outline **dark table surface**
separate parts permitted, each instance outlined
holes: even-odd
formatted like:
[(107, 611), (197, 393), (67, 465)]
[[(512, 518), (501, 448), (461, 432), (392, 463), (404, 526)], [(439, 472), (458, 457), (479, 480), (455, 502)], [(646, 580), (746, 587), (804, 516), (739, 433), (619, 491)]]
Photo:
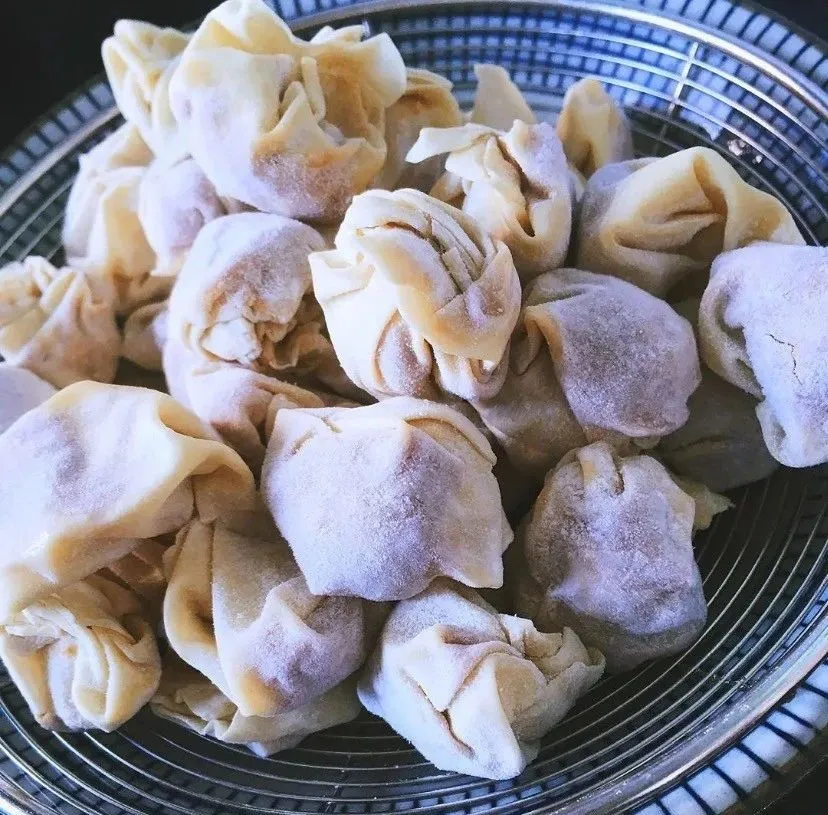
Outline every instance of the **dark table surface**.
[[(220, 1), (190, 0), (40, 0), (36, 2), (21, 0), (0, 0), (0, 86), (2, 93), (0, 120), (0, 149), (9, 143), (34, 119), (91, 76), (101, 71), (99, 48), (102, 40), (111, 32), (114, 21), (123, 17), (146, 19), (158, 24), (180, 25), (199, 17)], [(826, 815), (828, 811), (828, 765), (823, 765), (767, 811), (773, 815)], [(809, 33), (828, 41), (828, 0), (763, 0), (762, 5), (786, 17)]]

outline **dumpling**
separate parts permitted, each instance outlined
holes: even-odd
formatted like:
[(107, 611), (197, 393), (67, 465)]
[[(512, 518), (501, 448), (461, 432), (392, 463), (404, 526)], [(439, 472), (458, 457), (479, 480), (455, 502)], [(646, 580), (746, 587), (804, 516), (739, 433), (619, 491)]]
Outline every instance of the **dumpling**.
[(262, 494), (280, 530), (288, 542), (312, 592), (316, 594), (349, 595), (375, 600), (400, 600), (415, 595), (440, 575), (477, 587), (499, 587), (502, 582), (502, 554), (513, 538), (502, 508), (497, 483), (491, 471), (495, 461), (489, 444), (469, 420), (445, 405), (402, 397), (363, 407), (285, 410), (276, 414), (262, 475)]
[(473, 124), (448, 129), (424, 128), (408, 155), (409, 161), (418, 162), (446, 153), (446, 172), (431, 190), (430, 195), (459, 207), (495, 240), (503, 241), (510, 250), (521, 280), (525, 283), (537, 275), (562, 265), (567, 254), (572, 223), (572, 195), (569, 171), (560, 141), (553, 127), (546, 123), (531, 125), (516, 120), (506, 133)]
[(151, 277), (155, 261), (155, 255), (146, 237), (138, 215), (139, 189), (152, 155), (133, 125), (125, 124), (101, 143), (79, 159), (79, 172), (73, 183), (67, 203), (62, 234), (67, 263), (71, 266), (84, 268), (89, 274), (103, 278), (114, 287), (117, 313), (125, 315), (144, 303), (162, 298), (169, 289), (169, 283), (163, 279)]
[(414, 165), (407, 163), (406, 156), (420, 134), (421, 129), (426, 127), (443, 128), (453, 127), (462, 124), (462, 116), (459, 106), (452, 93), (452, 83), (444, 77), (423, 69), (408, 68), (406, 89), (403, 96), (387, 109), (385, 117), (385, 137), (388, 151), (384, 166), (372, 185), (381, 189), (414, 188), (427, 192), (442, 172), (440, 159), (434, 158)]
[(104, 41), (101, 49), (105, 69), (117, 106), (126, 120), (137, 128), (143, 139), (156, 155), (163, 155), (169, 159), (179, 158), (186, 154), (169, 101), (169, 82), (180, 55), (189, 40), (189, 36), (172, 28), (161, 28), (149, 23), (132, 20), (120, 20), (115, 23), (113, 35)]
[(222, 196), (233, 197), (259, 210), (328, 223), (342, 216), (352, 196), (366, 188), (386, 160), (385, 111), (405, 93), (406, 73), (402, 58), (386, 33), (361, 42), (362, 26), (353, 26), (339, 30), (323, 29), (309, 42), (298, 39), (262, 0), (228, 0), (208, 14), (186, 48), (170, 82), (170, 102), (190, 152)]
[(556, 123), (556, 130), (562, 142), (566, 157), (578, 171), (588, 178), (597, 170), (608, 164), (633, 159), (632, 131), (628, 120), (622, 108), (607, 93), (599, 79), (587, 76), (571, 85), (564, 96), (561, 112)]
[(0, 435), (13, 424), (19, 417), (48, 399), (57, 391), (54, 387), (28, 370), (5, 363), (0, 363)]
[[(770, 476), (778, 466), (766, 446), (756, 414), (757, 400), (712, 372), (706, 366), (702, 366), (702, 382), (688, 401), (689, 419), (682, 427), (661, 439), (656, 452), (671, 471), (701, 482), (717, 492), (724, 492)], [(691, 299), (676, 305), (676, 309), (695, 325), (698, 321), (699, 300)]]
[(83, 580), (39, 599), (0, 625), (0, 656), (38, 723), (45, 728), (54, 730), (115, 729), (132, 717), (155, 694), (161, 675), (161, 663), (156, 639), (148, 622), (144, 619), (140, 600), (129, 590), (102, 576), (92, 575)]
[(121, 341), (115, 318), (111, 290), (105, 282), (78, 269), (66, 267), (57, 269), (43, 257), (32, 256), (0, 269), (0, 353), (9, 363), (29, 370), (52, 385), (59, 388), (83, 379), (111, 382), (115, 375)]
[(206, 676), (245, 716), (267, 716), (301, 707), (342, 682), (362, 665), (372, 647), (383, 618), (384, 608), (357, 598), (312, 595), (287, 546), (270, 521), (242, 534), (227, 530), (219, 523), (209, 524), (195, 520), (179, 533), (175, 545), (165, 554), (165, 568), (169, 583), (164, 600), (164, 631), (175, 654)]
[(542, 630), (557, 630), (570, 625), (587, 645), (597, 648), (605, 655), (608, 669), (615, 672), (632, 669), (644, 661), (684, 651), (699, 635), (704, 625), (707, 612), (700, 573), (693, 557), (692, 538), (696, 511), (695, 500), (678, 487), (664, 467), (654, 459), (644, 455), (619, 458), (608, 444), (599, 442), (573, 452), (551, 472), (529, 516), (521, 526), (515, 545), (521, 548), (522, 563), (517, 572), (516, 606), (518, 613), (531, 619)]
[(710, 281), (702, 299), (699, 317), (700, 343), (704, 360), (717, 373), (758, 400), (756, 411), (768, 451), (782, 464), (793, 467), (805, 467), (828, 462), (828, 285), (828, 247), (788, 246), (762, 242), (719, 255), (713, 264)]
[(414, 190), (373, 191), (358, 196), (349, 208), (335, 240), (336, 249), (310, 255), (314, 291), (324, 311), (329, 333), (342, 367), (353, 382), (376, 397), (406, 395), (439, 399), (446, 393), (465, 398), (491, 396), (501, 388), (506, 371), (505, 353), (520, 309), (520, 282), (508, 249), (502, 242), (491, 239), (471, 218), (456, 208)]
[(589, 179), (576, 226), (575, 260), (578, 267), (623, 278), (660, 297), (668, 297), (679, 283), (685, 296), (702, 294), (713, 258), (722, 251), (742, 247), (757, 239), (786, 244), (805, 243), (789, 212), (776, 198), (747, 184), (721, 155), (708, 148), (694, 147), (660, 158), (648, 158), (607, 165)]
[(174, 542), (174, 535), (170, 534), (142, 541), (126, 555), (101, 570), (96, 574), (110, 579), (127, 588), (140, 599), (145, 617), (156, 627), (161, 621), (163, 599), (167, 585), (163, 562), (164, 553)]
[(175, 277), (186, 259), (189, 250), (204, 225), (228, 212), (226, 202), (220, 199), (213, 186), (193, 159), (185, 158), (175, 163), (159, 160), (152, 163), (143, 177), (139, 188), (138, 213), (146, 238), (156, 257), (156, 264), (152, 274), (161, 277)]
[(701, 381), (695, 338), (690, 324), (663, 302), (624, 281), (575, 269), (561, 269), (538, 276), (526, 290), (519, 329), (513, 338), (508, 372), (502, 390), (492, 398), (472, 402), (517, 469), (540, 481), (567, 451), (602, 438), (626, 449), (635, 446), (652, 446), (659, 438), (681, 427), (688, 419), (687, 400)]
[(209, 428), (170, 397), (151, 390), (83, 382), (69, 386), (22, 417), (0, 437), (0, 461), (26, 462), (24, 467), (0, 470), (0, 624), (39, 600), (116, 562), (147, 540), (176, 531), (195, 518), (209, 523), (219, 516), (229, 528), (245, 522), (258, 501), (252, 474), (236, 453), (215, 439)]
[(353, 720), (361, 710), (353, 680), (343, 683), (301, 707), (267, 717), (246, 716), (207, 679), (185, 666), (170, 661), (164, 668), (161, 684), (151, 703), (151, 709), (157, 715), (178, 723), (204, 736), (209, 736), (226, 743), (244, 745), (257, 755), (264, 757), (294, 747), (310, 734)]
[(541, 739), (560, 721), (583, 693), (598, 681), (604, 671), (604, 658), (598, 651), (586, 648), (572, 629), (564, 628), (562, 633), (540, 633), (529, 620), (498, 613), (473, 590), (446, 580), (437, 580), (421, 594), (398, 604), (392, 611), (358, 685), (359, 698), (368, 710), (382, 717), (439, 769), (495, 779), (507, 779), (518, 775), (538, 754)]
[(168, 307), (167, 301), (144, 305), (133, 312), (124, 323), (122, 356), (134, 363), (150, 371), (161, 371), (163, 366), (162, 357), (166, 342)]
[(537, 120), (520, 90), (514, 83), (505, 69), (498, 65), (483, 63), (474, 65), (474, 71), (478, 82), (472, 110), (469, 118), (470, 122), (505, 132), (509, 130), (516, 120), (529, 124), (535, 124)]

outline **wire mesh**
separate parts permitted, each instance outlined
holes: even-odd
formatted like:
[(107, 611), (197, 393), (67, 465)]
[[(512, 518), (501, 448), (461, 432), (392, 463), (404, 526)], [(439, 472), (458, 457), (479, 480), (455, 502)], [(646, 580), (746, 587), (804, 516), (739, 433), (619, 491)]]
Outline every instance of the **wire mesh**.
[[(739, 800), (751, 790), (709, 761), (771, 710), (784, 717), (784, 694), (815, 665), (828, 637), (828, 467), (802, 471), (783, 471), (732, 496), (736, 506), (696, 542), (710, 612), (706, 631), (686, 653), (601, 682), (545, 741), (537, 760), (515, 781), (492, 783), (438, 771), (379, 721), (365, 714), (356, 722), (312, 737), (297, 748), (266, 760), (206, 739), (144, 713), (116, 733), (49, 734), (38, 729), (6, 675), (0, 671), (0, 747), (10, 759), (0, 767), (11, 782), (5, 798), (35, 796), (49, 811), (103, 815), (195, 813), (391, 813), (413, 811), (435, 813), (609, 812), (645, 802), (686, 777), (679, 790), (703, 812), (714, 811), (691, 781), (712, 771)], [(567, 88), (583, 75), (597, 74), (630, 114), (638, 155), (660, 155), (695, 144), (705, 144), (725, 155), (745, 180), (782, 198), (811, 242), (828, 243), (828, 103), (821, 89), (828, 85), (828, 61), (819, 47), (765, 15), (722, 0), (642, 0), (622, 6), (588, 2), (361, 4), (289, 0), (276, 4), (283, 16), (313, 15), (299, 20), (296, 29), (307, 35), (324, 24), (362, 22), (393, 37), (408, 64), (437, 70), (451, 78), (462, 104), (471, 102), (474, 62), (496, 62), (508, 68), (542, 118), (554, 118)], [(0, 162), (0, 263), (35, 252), (59, 261), (62, 214), (79, 156), (119, 124), (107, 85), (95, 79), (32, 127)], [(669, 796), (661, 797), (655, 811), (672, 812)]]

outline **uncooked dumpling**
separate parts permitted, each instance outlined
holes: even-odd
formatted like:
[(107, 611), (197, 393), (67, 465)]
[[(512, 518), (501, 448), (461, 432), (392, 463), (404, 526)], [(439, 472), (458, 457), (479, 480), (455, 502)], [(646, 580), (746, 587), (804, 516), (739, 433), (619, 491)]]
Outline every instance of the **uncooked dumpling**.
[(492, 240), (467, 214), (416, 190), (372, 191), (359, 195), (350, 206), (335, 241), (336, 249), (310, 255), (314, 291), (323, 309), (333, 345), (346, 373), (356, 384), (378, 398), (397, 394), (439, 399), (446, 393), (465, 398), (491, 396), (500, 389), (507, 368), (504, 357), (520, 308), (520, 283), (509, 251), (503, 242)]
[(152, 155), (134, 125), (125, 124), (79, 159), (79, 172), (73, 183), (67, 203), (62, 235), (68, 265), (84, 268), (89, 274), (103, 278), (114, 288), (117, 313), (125, 315), (146, 302), (159, 299), (169, 290), (169, 282), (150, 276), (155, 264), (155, 255), (146, 237), (138, 215), (139, 189)]
[(667, 297), (680, 282), (685, 296), (702, 294), (711, 264), (719, 252), (740, 247), (758, 239), (785, 244), (805, 243), (787, 209), (776, 198), (747, 184), (721, 155), (708, 148), (694, 147), (660, 158), (644, 158), (605, 166), (589, 179), (581, 207), (576, 230), (576, 266), (625, 279), (658, 296)]
[(503, 67), (492, 64), (483, 63), (474, 65), (474, 71), (478, 82), (472, 111), (469, 118), (470, 122), (501, 131), (508, 131), (516, 120), (529, 124), (535, 124), (537, 119), (520, 90)]
[(495, 461), (489, 444), (469, 420), (445, 405), (402, 397), (364, 407), (286, 410), (277, 412), (262, 475), (262, 492), (273, 517), (291, 547), (311, 591), (317, 594), (349, 595), (377, 600), (400, 600), (420, 592), (436, 577), (447, 576), (476, 587), (499, 587), (502, 582), (502, 554), (513, 538), (501, 506), (498, 485), (491, 471)]
[(169, 82), (180, 55), (189, 40), (189, 36), (172, 28), (162, 28), (149, 23), (132, 20), (120, 20), (115, 23), (113, 35), (103, 42), (101, 50), (105, 69), (117, 106), (126, 120), (137, 128), (143, 139), (156, 155), (162, 155), (171, 160), (179, 158), (186, 154), (177, 123), (170, 108), (169, 97)]
[(596, 649), (586, 649), (577, 635), (567, 627), (560, 633), (540, 633), (529, 620), (498, 613), (473, 590), (447, 580), (437, 580), (422, 594), (398, 604), (392, 611), (358, 686), (359, 698), (370, 712), (382, 717), (439, 769), (495, 779), (516, 777), (538, 753), (541, 740), (568, 712), (578, 698), (602, 676), (605, 659)]
[(575, 83), (567, 90), (556, 126), (566, 157), (578, 171), (588, 178), (597, 170), (608, 164), (631, 159), (634, 155), (630, 123), (620, 105), (608, 95), (599, 79), (592, 77), (587, 77)]
[(358, 598), (317, 596), (311, 593), (286, 544), (269, 520), (243, 534), (226, 530), (220, 522), (208, 524), (195, 520), (179, 532), (175, 545), (165, 554), (165, 568), (169, 582), (164, 601), (164, 630), (170, 645), (179, 657), (205, 675), (246, 716), (267, 716), (301, 707), (345, 680), (365, 661), (382, 621), (383, 608)]
[(529, 516), (521, 527), (515, 545), (521, 547), (523, 562), (517, 572), (517, 611), (545, 631), (571, 626), (586, 643), (604, 653), (609, 671), (629, 670), (646, 660), (678, 653), (688, 647), (700, 634), (707, 616), (701, 577), (693, 556), (692, 535), (696, 510), (694, 499), (679, 488), (661, 464), (646, 455), (619, 458), (607, 443), (599, 442), (573, 452), (550, 474)]
[(163, 350), (166, 343), (168, 307), (167, 300), (157, 303), (150, 303), (135, 310), (125, 321), (123, 332), (123, 345), (121, 353), (123, 357), (149, 371), (161, 371)]
[[(768, 477), (779, 465), (767, 449), (755, 411), (758, 402), (755, 398), (729, 383), (702, 365), (702, 382), (688, 401), (689, 419), (682, 427), (661, 439), (656, 453), (674, 473), (698, 480), (719, 493)], [(698, 321), (699, 300), (691, 299), (676, 305), (676, 309), (695, 325)]]
[(77, 269), (67, 267), (57, 269), (43, 257), (31, 256), (22, 261), (10, 264), (0, 270), (0, 355), (14, 365), (25, 368), (58, 388), (83, 379), (111, 382), (115, 375), (121, 341), (114, 314), (112, 291), (106, 281)]
[(603, 438), (624, 448), (652, 446), (657, 439), (681, 427), (688, 418), (687, 400), (700, 382), (698, 354), (691, 325), (662, 301), (619, 279), (573, 269), (560, 269), (537, 277), (526, 291), (519, 329), (512, 341), (509, 369), (503, 388), (495, 397), (472, 402), (517, 469), (540, 480), (569, 450)]
[(84, 580), (38, 599), (23, 611), (12, 616), (0, 628), (0, 657), (41, 727), (54, 730), (99, 729), (111, 732), (132, 717), (154, 694), (161, 676), (161, 664), (157, 643), (151, 627), (142, 614), (141, 602), (131, 591), (102, 576), (92, 575)]
[(13, 424), (19, 417), (48, 399), (57, 391), (54, 387), (27, 369), (4, 363), (0, 363), (0, 435)]
[(386, 112), (385, 135), (388, 151), (384, 166), (372, 185), (381, 189), (414, 188), (427, 192), (441, 173), (441, 161), (435, 158), (414, 165), (407, 162), (406, 156), (420, 134), (421, 129), (426, 127), (443, 128), (453, 127), (462, 124), (462, 116), (459, 106), (452, 93), (452, 83), (444, 77), (426, 70), (409, 68), (407, 72), (407, 83), (405, 92)]
[(170, 82), (170, 102), (190, 152), (219, 192), (260, 210), (303, 219), (331, 222), (342, 216), (352, 196), (366, 189), (386, 160), (385, 113), (406, 91), (406, 72), (402, 58), (386, 33), (362, 41), (363, 27), (353, 26), (336, 31), (325, 27), (309, 42), (298, 39), (262, 0), (228, 0), (209, 13), (187, 46)]
[(445, 173), (431, 190), (431, 195), (459, 207), (494, 239), (503, 241), (510, 250), (519, 275), (524, 283), (541, 273), (561, 266), (568, 251), (572, 220), (572, 195), (569, 171), (560, 141), (552, 126), (545, 123), (532, 125), (516, 120), (506, 133), (474, 124), (451, 128), (425, 128), (408, 155), (409, 161), (418, 162), (447, 153)]
[(702, 299), (699, 318), (700, 341), (704, 360), (715, 372), (760, 401), (756, 411), (768, 449), (780, 463), (793, 467), (807, 467), (828, 461), (828, 285), (828, 247), (786, 246), (762, 242), (720, 255), (713, 264), (710, 282)]
[(226, 743), (244, 745), (258, 755), (264, 757), (294, 747), (310, 734), (353, 720), (361, 710), (353, 680), (343, 683), (301, 707), (269, 717), (244, 716), (233, 703), (202, 675), (169, 659), (165, 664), (161, 683), (157, 693), (151, 701), (151, 708), (156, 715), (176, 722), (204, 736), (209, 736)]
[(209, 523), (220, 516), (228, 527), (244, 523), (257, 502), (253, 476), (238, 455), (217, 440), (207, 426), (171, 398), (152, 390), (84, 382), (69, 386), (22, 417), (0, 437), (0, 462), (25, 462), (25, 466), (0, 470), (0, 625), (36, 601), (117, 561), (147, 540), (176, 531), (195, 518)]

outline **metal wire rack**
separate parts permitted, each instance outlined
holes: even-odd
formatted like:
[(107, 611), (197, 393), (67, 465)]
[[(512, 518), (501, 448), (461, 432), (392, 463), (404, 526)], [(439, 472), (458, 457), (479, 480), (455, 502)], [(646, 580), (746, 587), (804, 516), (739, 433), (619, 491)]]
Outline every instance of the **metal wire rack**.
[[(0, 808), (16, 814), (54, 812), (94, 815), (246, 815), (256, 813), (491, 813), (610, 813), (646, 806), (643, 813), (714, 813), (748, 797), (760, 782), (784, 782), (780, 755), (817, 758), (810, 743), (828, 720), (828, 667), (817, 668), (828, 647), (828, 467), (785, 472), (733, 494), (735, 506), (698, 540), (697, 554), (710, 607), (709, 622), (699, 641), (686, 653), (601, 682), (545, 741), (538, 759), (515, 781), (493, 783), (437, 771), (382, 723), (366, 714), (355, 723), (313, 736), (299, 747), (266, 760), (203, 738), (144, 713), (116, 733), (49, 734), (37, 727), (7, 676), (0, 671), (0, 767)], [(587, 74), (597, 74), (627, 109), (634, 124), (637, 153), (658, 156), (697, 143), (723, 153), (746, 180), (784, 200), (810, 242), (828, 244), (828, 60), (822, 48), (763, 12), (723, 0), (641, 0), (621, 5), (582, 1), (364, 3), (284, 0), (274, 6), (306, 36), (325, 24), (363, 23), (394, 38), (408, 64), (431, 68), (452, 78), (461, 102), (468, 104), (474, 86), (472, 64), (483, 61), (506, 65), (542, 118), (554, 118), (568, 85)], [(97, 78), (36, 123), (0, 161), (0, 263), (35, 253), (60, 260), (60, 225), (78, 158), (119, 124), (108, 87)], [(734, 750), (753, 770), (737, 768)]]

